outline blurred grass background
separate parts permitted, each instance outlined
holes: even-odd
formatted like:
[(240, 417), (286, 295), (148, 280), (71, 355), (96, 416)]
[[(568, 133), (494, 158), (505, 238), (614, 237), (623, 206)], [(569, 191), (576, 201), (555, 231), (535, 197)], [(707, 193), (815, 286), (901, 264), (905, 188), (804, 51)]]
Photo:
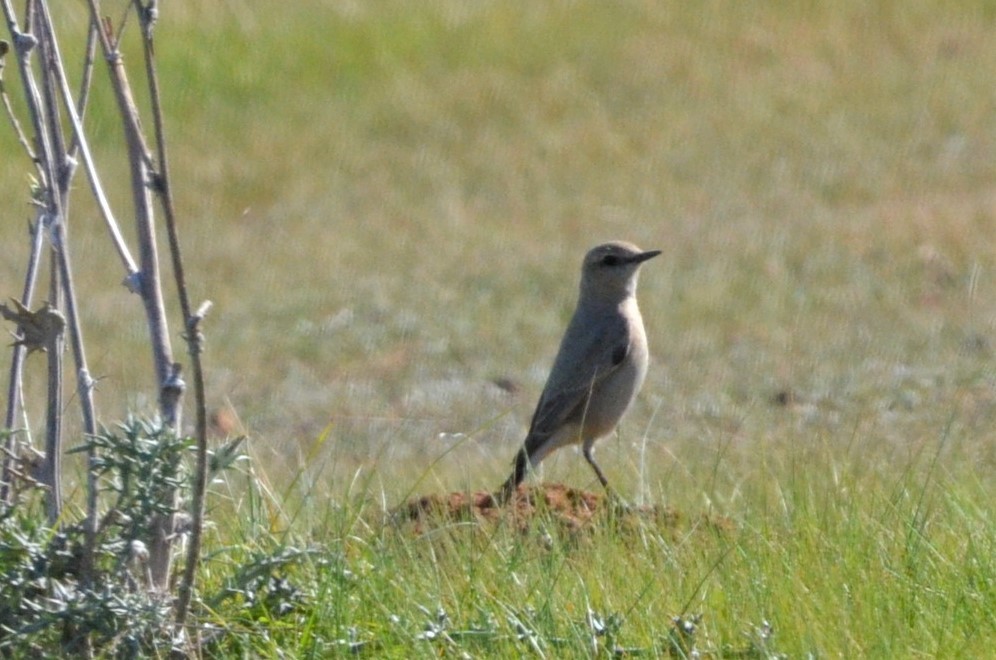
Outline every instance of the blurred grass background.
[[(616, 438), (603, 441), (600, 461), (627, 495), (667, 498), (693, 508), (718, 497), (731, 506), (761, 456), (781, 460), (839, 445), (857, 462), (903, 462), (944, 436), (951, 469), (993, 487), (996, 405), (993, 365), (996, 246), (996, 45), (992, 2), (597, 3), (338, 2), (262, 3), (232, 1), (164, 6), (156, 34), (177, 198), (193, 298), (216, 301), (207, 329), (209, 400), (232, 415), (276, 480), (321, 465), (331, 494), (348, 488), (355, 470), (366, 467), (389, 502), (415, 490), (482, 488), (498, 483), (523, 433), (574, 300), (579, 262), (586, 248), (617, 237), (665, 252), (643, 271), (641, 297), (653, 362), (643, 394)], [(71, 226), (100, 415), (107, 422), (154, 403), (140, 302), (118, 285), (123, 275), (88, 202), (80, 173)], [(7, 127), (0, 131), (1, 293), (18, 296), (26, 255), (27, 163)], [(88, 121), (120, 215), (127, 218), (126, 173), (116, 158), (121, 140), (106, 91), (98, 90)], [(592, 486), (584, 463), (568, 451), (549, 460), (545, 477)], [(31, 358), (30, 388), (42, 386), (43, 361)], [(70, 14), (66, 30), (83, 27)]]

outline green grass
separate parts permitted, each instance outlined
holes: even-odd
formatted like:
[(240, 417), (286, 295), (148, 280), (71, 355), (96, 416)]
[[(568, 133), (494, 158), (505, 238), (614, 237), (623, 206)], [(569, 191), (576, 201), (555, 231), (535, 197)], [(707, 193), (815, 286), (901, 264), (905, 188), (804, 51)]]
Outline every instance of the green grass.
[[(587, 610), (622, 616), (617, 643), (663, 653), (675, 615), (703, 614), (695, 640), (701, 650), (732, 655), (749, 647), (765, 619), (773, 625), (772, 649), (796, 656), (984, 656), (996, 639), (993, 551), (996, 451), (993, 343), (996, 314), (996, 126), (994, 10), (987, 2), (657, 4), (627, 3), (253, 3), (233, 1), (194, 7), (164, 7), (157, 34), (174, 176), (193, 296), (217, 303), (205, 328), (210, 401), (235, 411), (250, 439), (256, 479), (217, 499), (205, 583), (221, 580), (227, 564), (276, 547), (318, 548), (286, 572), (308, 599), (292, 616), (273, 622), (269, 641), (245, 638), (257, 653), (324, 656), (352, 629), (382, 655), (436, 654), (449, 643), (416, 639), (442, 607), (454, 632), (479, 627), (488, 633), (453, 637), (472, 655), (519, 655), (512, 616), (537, 633), (536, 643), (550, 656), (591, 652)], [(617, 437), (600, 444), (600, 461), (626, 498), (671, 505), (684, 516), (677, 531), (646, 525), (627, 536), (600, 525), (589, 537), (541, 539), (459, 526), (420, 538), (383, 527), (383, 511), (415, 494), (492, 487), (504, 477), (572, 306), (581, 254), (606, 238), (625, 238), (665, 253), (644, 269), (640, 295), (653, 357), (648, 383)], [(140, 305), (119, 285), (121, 274), (78, 180), (71, 228), (101, 417), (110, 421), (153, 404)], [(0, 296), (19, 292), (26, 249), (25, 164), (6, 128), (0, 130), (0, 198), (4, 199)], [(103, 92), (89, 116), (115, 200), (127, 201), (116, 127)], [(571, 451), (550, 458), (542, 478), (592, 487), (591, 470)], [(45, 365), (32, 356), (28, 394), (39, 392)], [(704, 515), (730, 518), (726, 533), (698, 525)], [(510, 396), (490, 381), (510, 377), (520, 388)], [(31, 421), (38, 429), (44, 409), (32, 406)]]
[[(301, 496), (285, 491), (268, 496), (237, 477), (230, 479), (232, 515), (221, 516), (214, 547), (229, 547), (207, 563), (208, 577), (256, 552), (273, 552), (275, 547), (308, 549), (314, 554), (273, 571), (300, 589), (306, 605), (273, 628), (268, 642), (252, 636), (255, 624), (227, 611), (222, 620), (247, 647), (266, 654), (293, 647), (296, 656), (322, 656), (350, 641), (375, 655), (426, 655), (463, 650), (475, 655), (521, 655), (532, 645), (548, 655), (588, 656), (595, 638), (600, 649), (626, 648), (660, 655), (672, 648), (672, 616), (701, 617), (692, 644), (710, 657), (764, 657), (769, 654), (863, 657), (983, 657), (989, 650), (996, 625), (991, 605), (996, 597), (991, 491), (977, 478), (969, 479), (957, 430), (944, 430), (911, 453), (811, 446), (793, 452), (780, 448), (747, 464), (734, 448), (715, 460), (714, 481), (673, 478), (654, 498), (673, 499), (679, 487), (686, 497), (712, 502), (711, 506), (687, 509), (675, 525), (650, 521), (618, 527), (605, 515), (577, 534), (566, 531), (553, 515), (536, 517), (526, 533), (516, 532), (508, 522), (497, 526), (455, 521), (429, 527), (420, 534), (385, 520), (380, 495), (360, 479), (356, 493), (335, 507), (317, 496), (323, 486), (305, 485)], [(611, 636), (595, 637), (588, 612), (605, 621), (616, 620)], [(706, 456), (691, 450), (692, 466), (698, 474), (710, 474)], [(267, 483), (259, 468), (249, 483)], [(769, 638), (758, 632), (770, 625)]]

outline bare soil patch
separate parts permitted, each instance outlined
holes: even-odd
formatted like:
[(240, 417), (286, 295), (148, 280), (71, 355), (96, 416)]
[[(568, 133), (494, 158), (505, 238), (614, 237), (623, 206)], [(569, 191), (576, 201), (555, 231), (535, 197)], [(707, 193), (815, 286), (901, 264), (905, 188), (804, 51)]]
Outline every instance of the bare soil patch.
[[(395, 510), (395, 519), (403, 525), (410, 525), (417, 534), (457, 522), (477, 522), (483, 525), (502, 523), (510, 523), (523, 532), (528, 531), (539, 518), (544, 522), (553, 522), (565, 532), (581, 532), (592, 529), (603, 520), (610, 520), (624, 528), (645, 523), (664, 530), (674, 530), (686, 526), (684, 518), (678, 511), (662, 505), (640, 506), (627, 506), (601, 493), (572, 488), (561, 483), (520, 486), (514, 496), (504, 505), (498, 505), (491, 492), (483, 491), (425, 495), (409, 500)], [(728, 519), (711, 516), (703, 516), (695, 521), (706, 522), (709, 528), (727, 530), (733, 527)]]

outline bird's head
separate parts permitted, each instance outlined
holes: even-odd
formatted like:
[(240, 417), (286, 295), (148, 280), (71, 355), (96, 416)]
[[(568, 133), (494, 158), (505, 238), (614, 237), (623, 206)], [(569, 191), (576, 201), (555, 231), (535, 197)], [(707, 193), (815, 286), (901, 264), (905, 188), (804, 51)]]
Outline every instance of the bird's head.
[(632, 243), (621, 241), (613, 241), (598, 246), (590, 250), (585, 256), (582, 268), (581, 289), (582, 298), (613, 303), (635, 294), (640, 264), (660, 254), (660, 250), (644, 251)]

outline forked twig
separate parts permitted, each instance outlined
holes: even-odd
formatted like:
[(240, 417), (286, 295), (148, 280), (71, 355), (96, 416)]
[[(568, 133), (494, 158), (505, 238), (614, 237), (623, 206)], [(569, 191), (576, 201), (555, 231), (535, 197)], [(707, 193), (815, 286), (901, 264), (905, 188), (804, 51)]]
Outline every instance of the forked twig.
[[(41, 9), (46, 39), (45, 43), (50, 45), (53, 50), (49, 65), (49, 73), (55, 76), (59, 91), (74, 132), (72, 144), (66, 149), (67, 160), (71, 161), (73, 150), (77, 148), (82, 156), (93, 196), (126, 272), (125, 283), (133, 281), (138, 271), (137, 267), (123, 238), (106, 197), (95, 166), (83, 128), (79, 110), (73, 99), (67, 78), (64, 70), (56, 36), (52, 27), (47, 4), (41, 3)], [(93, 42), (95, 30), (91, 29), (91, 36), (87, 39)], [(84, 85), (83, 89), (87, 90), (89, 85)], [(94, 47), (88, 45), (88, 50)]]

